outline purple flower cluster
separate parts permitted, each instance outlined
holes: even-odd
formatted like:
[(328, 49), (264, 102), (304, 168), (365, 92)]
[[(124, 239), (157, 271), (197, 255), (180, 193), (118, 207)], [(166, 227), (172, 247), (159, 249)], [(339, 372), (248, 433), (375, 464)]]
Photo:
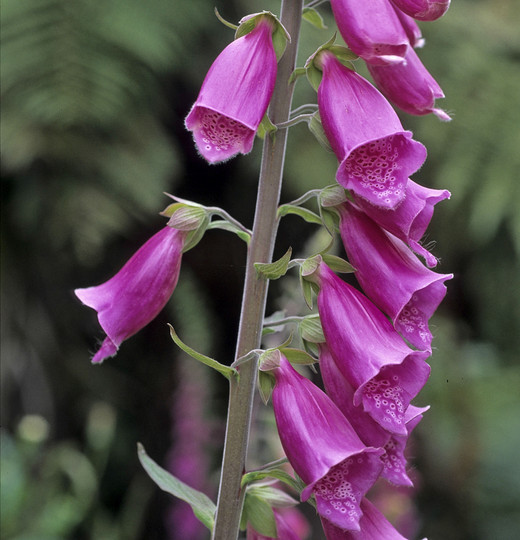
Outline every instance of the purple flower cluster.
[[(451, 196), (448, 191), (428, 189), (408, 179), (426, 160), (426, 149), (405, 130), (389, 102), (373, 85), (343, 64), (332, 49), (325, 47), (314, 56), (314, 64), (323, 72), (318, 91), (319, 112), (325, 133), (338, 160), (337, 182), (348, 191), (347, 201), (338, 206), (340, 235), (361, 291), (339, 278), (323, 261), (305, 277), (319, 286), (318, 309), (325, 340), (319, 347), (319, 361), (325, 392), (298, 373), (282, 354), (275, 365), (261, 366), (274, 374), (273, 406), (282, 446), (294, 470), (305, 483), (302, 501), (313, 495), (328, 540), (403, 538), (364, 496), (380, 476), (396, 486), (412, 486), (405, 455), (408, 438), (428, 408), (411, 405), (431, 374), (427, 360), (432, 352), (432, 335), (428, 322), (447, 292), (444, 282), (453, 276), (432, 271), (438, 260), (420, 243), (438, 202)], [(443, 93), (421, 63), (413, 49), (422, 39), (413, 17), (429, 21), (443, 14), (450, 2), (370, 0), (362, 3), (352, 0), (331, 0), (338, 27), (349, 47), (366, 61), (377, 85), (396, 105), (413, 114), (433, 113), (445, 120), (450, 118), (433, 104)]]

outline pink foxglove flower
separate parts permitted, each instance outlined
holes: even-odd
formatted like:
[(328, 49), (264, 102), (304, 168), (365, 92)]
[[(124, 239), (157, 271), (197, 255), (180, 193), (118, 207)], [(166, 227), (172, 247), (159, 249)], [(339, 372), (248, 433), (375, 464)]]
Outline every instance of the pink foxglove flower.
[(354, 406), (354, 389), (346, 379), (336, 364), (326, 345), (320, 344), (320, 370), (327, 395), (330, 397), (347, 418), (356, 431), (362, 441), (368, 446), (382, 447), (385, 451), (381, 458), (383, 465), (381, 476), (393, 484), (403, 486), (412, 486), (413, 484), (406, 471), (406, 459), (404, 453), (409, 435), (414, 428), (418, 424), (428, 407), (419, 408), (412, 405), (408, 406), (404, 416), (407, 433), (403, 435), (392, 434), (386, 431), (368, 414), (359, 406)]
[(443, 121), (451, 120), (450, 116), (443, 110), (435, 107), (435, 100), (444, 97), (442, 89), (424, 66), (411, 46), (409, 47), (405, 58), (407, 62), (390, 66), (368, 66), (369, 71), (378, 87), (385, 96), (398, 107), (409, 114), (416, 115), (434, 114)]
[(437, 190), (424, 187), (409, 179), (406, 186), (405, 198), (398, 206), (391, 210), (373, 205), (362, 198), (354, 195), (354, 199), (357, 205), (362, 208), (365, 213), (381, 227), (403, 241), (416, 253), (424, 257), (428, 266), (433, 268), (437, 263), (437, 259), (419, 243), (425, 232), (432, 218), (435, 204), (445, 199), (449, 199), (451, 195), (448, 190)]
[(338, 28), (340, 33), (350, 49), (368, 63), (379, 64), (399, 63), (403, 61), (408, 43), (407, 36), (392, 5), (389, 0), (331, 0), (331, 5)]
[(446, 13), (450, 5), (451, 0), (391, 0), (396, 7), (415, 19), (423, 21), (432, 21), (437, 19)]
[(414, 351), (410, 349), (385, 316), (371, 301), (358, 291), (335, 275), (326, 264), (321, 263), (317, 271), (320, 290), (318, 296), (318, 309), (327, 345), (338, 367), (355, 391), (354, 396), (354, 405), (361, 405), (366, 412), (387, 431), (402, 435), (407, 435), (405, 414), (410, 402), (423, 387), (431, 371), (425, 360), (429, 355), (428, 351)]
[(267, 19), (261, 19), (253, 30), (248, 34), (235, 40), (223, 50), (214, 62), (207, 74), (197, 99), (186, 119), (186, 126), (193, 134), (198, 150), (207, 161), (214, 163), (229, 159), (238, 153), (246, 154), (251, 151), (257, 129), (266, 111), (273, 92), (277, 70), (277, 61), (272, 40), (272, 25)]
[(379, 91), (363, 78), (340, 63), (332, 53), (325, 51), (319, 57), (323, 71), (323, 78), (318, 90), (318, 100), (320, 115), (325, 133), (340, 163), (336, 176), (337, 181), (345, 188), (350, 190), (377, 206), (393, 208), (404, 198), (408, 177), (422, 165), (426, 158), (426, 149), (422, 144), (412, 139), (412, 132), (404, 130), (395, 111)]
[(418, 349), (431, 351), (432, 335), (428, 326), (429, 320), (446, 294), (445, 281), (454, 276), (446, 274), (438, 274), (424, 266), (404, 242), (384, 230), (366, 215), (349, 202), (345, 202), (340, 208), (340, 233), (350, 262), (356, 269), (355, 275), (365, 294), (385, 313), (392, 319), (395, 328), (408, 342)]
[(280, 364), (272, 370), (276, 380), (272, 396), (275, 418), (281, 442), (288, 459), (296, 472), (307, 485), (300, 498), (305, 501), (314, 493), (318, 512), (339, 527), (351, 530), (359, 530), (359, 519), (361, 514), (359, 504), (363, 496), (374, 483), (383, 467), (379, 457), (384, 450), (365, 446), (348, 421), (329, 397), (310, 381), (296, 372), (284, 357), (280, 354)]
[(93, 356), (92, 363), (99, 363), (108, 357), (114, 356), (122, 342), (139, 331), (158, 315), (173, 293), (179, 277), (183, 245), (186, 233), (182, 231), (166, 226), (153, 236), (133, 255), (116, 275), (103, 284), (87, 288), (75, 289), (75, 293), (82, 303), (96, 310), (100, 324), (107, 336), (98, 352)]
[(368, 499), (364, 498), (361, 502), (361, 509), (363, 514), (360, 520), (360, 532), (355, 532), (342, 530), (326, 519), (321, 519), (322, 524), (325, 534), (326, 540), (407, 540), (390, 523), (383, 515)]

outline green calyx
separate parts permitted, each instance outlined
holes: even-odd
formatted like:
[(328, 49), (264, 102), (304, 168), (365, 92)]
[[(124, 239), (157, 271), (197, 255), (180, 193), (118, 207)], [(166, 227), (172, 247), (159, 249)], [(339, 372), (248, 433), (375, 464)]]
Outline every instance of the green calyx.
[(290, 35), (276, 16), (271, 11), (265, 11), (255, 14), (249, 15), (241, 19), (241, 20), (235, 34), (235, 40), (249, 33), (262, 21), (268, 21), (272, 29), (272, 35), (273, 45), (278, 61), (281, 59), (285, 50), (287, 43), (291, 41)]
[(344, 46), (335, 45), (336, 35), (335, 33), (330, 40), (318, 48), (307, 60), (304, 69), (310, 84), (317, 92), (322, 79), (322, 63), (321, 59), (323, 54), (326, 53), (333, 54), (342, 64), (350, 69), (355, 70), (352, 61), (358, 58), (351, 50)]

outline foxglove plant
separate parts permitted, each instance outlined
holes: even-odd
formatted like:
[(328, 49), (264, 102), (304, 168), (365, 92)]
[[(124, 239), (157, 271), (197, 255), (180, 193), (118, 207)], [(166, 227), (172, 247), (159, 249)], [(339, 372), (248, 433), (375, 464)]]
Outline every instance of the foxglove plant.
[(437, 19), (444, 15), (450, 6), (451, 0), (391, 0), (396, 7), (415, 19), (423, 21), (432, 21)]
[[(99, 362), (115, 353), (121, 343), (151, 321), (168, 301), (178, 280), (182, 253), (194, 247), (209, 227), (233, 232), (249, 244), (236, 350), (231, 365), (223, 364), (189, 347), (170, 326), (171, 339), (188, 355), (225, 376), (229, 382), (229, 405), (217, 503), (160, 467), (139, 447), (139, 459), (148, 473), (161, 488), (188, 503), (196, 516), (211, 532), (212, 540), (235, 540), (242, 528), (250, 538), (298, 538), (277, 508), (298, 501), (271, 484), (280, 482), (317, 508), (327, 539), (401, 540), (403, 538), (364, 496), (380, 476), (401, 487), (411, 485), (405, 455), (407, 441), (426, 409), (411, 404), (428, 379), (430, 368), (426, 361), (432, 350), (428, 321), (445, 294), (444, 282), (452, 276), (428, 270), (414, 254), (422, 256), (430, 268), (438, 261), (421, 242), (437, 202), (450, 197), (449, 191), (426, 188), (409, 179), (424, 163), (427, 151), (402, 124), (386, 97), (353, 69), (356, 54), (366, 61), (376, 83), (397, 105), (414, 114), (446, 115), (433, 102), (443, 92), (416, 58), (413, 48), (424, 44), (414, 18), (435, 18), (435, 1), (331, 0), (337, 25), (350, 49), (335, 45), (334, 38), (318, 48), (301, 69), (296, 66), (303, 0), (283, 0), (280, 19), (266, 11), (244, 17), (237, 26), (219, 19), (236, 30), (235, 40), (216, 58), (185, 121), (203, 158), (213, 164), (250, 151), (256, 134), (264, 138), (256, 207), (252, 231), (235, 220), (223, 210), (172, 197), (175, 201), (162, 212), (171, 219), (167, 226), (149, 240), (110, 281), (96, 287), (75, 290), (82, 303), (98, 311), (99, 322), (108, 336), (92, 361)], [(330, 145), (338, 160), (337, 186), (311, 191), (292, 203), (279, 206), (288, 128), (305, 119), (311, 131), (324, 146)], [(343, 238), (350, 263), (325, 251), (308, 259), (291, 259), (291, 249), (279, 261), (271, 262), (280, 218), (291, 212)], [(249, 471), (246, 461), (256, 382), (265, 403), (271, 396), (278, 433), (286, 458)], [(309, 307), (317, 294), (317, 312), (309, 317), (265, 318), (268, 282), (299, 266), (303, 296)], [(303, 349), (289, 347), (290, 339), (266, 352), (261, 350), (264, 324), (276, 333), (297, 321)], [(291, 111), (295, 80), (304, 73), (317, 91), (317, 104), (304, 104)], [(318, 359), (326, 392), (293, 368), (291, 364), (318, 364)], [(334, 272), (355, 272), (363, 291), (355, 289)], [(306, 18), (321, 27), (320, 16), (313, 9), (322, 2), (312, 1), (305, 8)], [(316, 195), (319, 201), (319, 215), (302, 205)], [(291, 475), (284, 463), (288, 460), (297, 475)]]

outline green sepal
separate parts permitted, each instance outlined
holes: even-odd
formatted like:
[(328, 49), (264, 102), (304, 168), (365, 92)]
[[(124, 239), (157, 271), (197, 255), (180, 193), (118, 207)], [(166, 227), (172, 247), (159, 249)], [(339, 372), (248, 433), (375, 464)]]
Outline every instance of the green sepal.
[(261, 535), (271, 538), (277, 538), (276, 522), (273, 510), (270, 504), (264, 499), (252, 494), (246, 492), (240, 525), (243, 531), (249, 522), (253, 529)]
[(348, 48), (344, 46), (338, 45), (333, 45), (329, 47), (328, 46), (328, 50), (333, 53), (340, 62), (346, 67), (354, 71), (354, 67), (352, 61), (358, 60), (358, 56), (354, 53)]
[(302, 365), (312, 365), (316, 363), (317, 359), (306, 352), (299, 349), (291, 348), (283, 348), (279, 350), (287, 359), (291, 364)]
[(235, 233), (239, 238), (249, 245), (251, 239), (251, 235), (238, 227), (232, 223), (226, 220), (217, 220), (208, 224), (207, 230), (214, 229), (219, 229), (224, 230)]
[(264, 371), (259, 371), (258, 376), (258, 389), (262, 400), (265, 405), (268, 403), (275, 385), (275, 380), (273, 375), (268, 372)]
[(277, 481), (273, 480), (268, 480), (264, 482), (257, 482), (249, 484), (247, 488), (247, 493), (257, 496), (265, 500), (273, 507), (291, 507), (297, 505), (298, 501), (284, 491), (271, 485)]
[(291, 84), (297, 80), (297, 79), (306, 74), (307, 71), (305, 67), (299, 67), (301, 68), (297, 68), (294, 70), (289, 78), (289, 84)]
[(299, 323), (298, 330), (300, 336), (303, 341), (307, 342), (316, 343), (320, 343), (325, 342), (325, 338), (323, 332), (320, 320), (319, 315), (311, 315), (306, 317)]
[(303, 9), (302, 18), (317, 28), (321, 30), (327, 29), (323, 19), (319, 12), (315, 9), (307, 7)]
[(263, 140), (268, 133), (273, 137), (278, 128), (271, 122), (268, 116), (267, 112), (266, 112), (259, 126), (256, 134), (259, 138)]
[(290, 260), (292, 252), (292, 248), (289, 248), (287, 251), (279, 260), (272, 263), (254, 263), (254, 266), (258, 274), (267, 279), (275, 280), (286, 274)]
[(308, 127), (311, 132), (317, 140), (322, 147), (328, 152), (333, 153), (333, 150), (324, 131), (320, 115), (318, 110), (313, 115), (311, 119), (308, 123)]
[(148, 456), (143, 446), (138, 442), (138, 457), (143, 467), (152, 480), (164, 491), (188, 503), (191, 507), (197, 519), (211, 531), (213, 530), (216, 507), (212, 500), (208, 498), (205, 494), (198, 491), (181, 481), (160, 466)]
[(226, 20), (222, 17), (218, 11), (218, 10), (215, 6), (214, 11), (214, 12), (217, 18), (221, 23), (230, 28), (236, 31), (238, 29), (238, 25), (236, 25)]
[(260, 355), (258, 363), (259, 370), (262, 372), (268, 372), (280, 366), (281, 354), (279, 349), (275, 348), (273, 349), (269, 349), (265, 351)]
[(304, 299), (307, 306), (311, 309), (313, 308), (313, 289), (312, 285), (308, 280), (304, 279), (300, 273), (300, 283)]
[(340, 257), (330, 254), (322, 254), (323, 262), (327, 264), (333, 271), (341, 273), (352, 273), (357, 270), (348, 262)]
[(238, 371), (232, 367), (224, 365), (215, 360), (200, 353), (199, 353), (182, 342), (176, 333), (172, 325), (168, 324), (170, 331), (170, 335), (175, 344), (187, 354), (198, 361), (214, 369), (223, 375), (229, 380), (231, 376), (239, 377)]
[(322, 220), (324, 226), (331, 236), (334, 236), (339, 229), (339, 218), (338, 214), (335, 210), (327, 208), (320, 206), (320, 213)]
[(334, 185), (328, 186), (322, 189), (319, 196), (319, 205), (322, 207), (332, 207), (340, 205), (348, 199), (347, 193), (343, 187), (336, 184)]
[(203, 225), (206, 220), (209, 222), (207, 211), (201, 207), (195, 207), (187, 205), (181, 203), (177, 203), (178, 207), (173, 212), (168, 223), (168, 225), (176, 229), (184, 231), (194, 231)]
[(291, 41), (290, 35), (277, 17), (271, 11), (264, 11), (253, 15), (249, 15), (241, 20), (235, 34), (235, 40), (251, 32), (256, 26), (262, 18), (268, 18), (273, 25), (272, 36), (273, 45), (278, 62), (285, 51), (287, 43)]
[(285, 204), (280, 206), (278, 210), (278, 217), (283, 217), (289, 214), (297, 215), (306, 221), (306, 222), (321, 225), (322, 221), (319, 215), (312, 211), (308, 209), (303, 207), (290, 204)]
[(257, 471), (251, 471), (243, 475), (241, 483), (242, 488), (247, 485), (267, 478), (273, 478), (278, 480), (289, 486), (299, 494), (305, 488), (305, 484), (301, 480), (293, 478), (289, 473), (282, 469), (276, 467), (274, 468), (265, 469)]

